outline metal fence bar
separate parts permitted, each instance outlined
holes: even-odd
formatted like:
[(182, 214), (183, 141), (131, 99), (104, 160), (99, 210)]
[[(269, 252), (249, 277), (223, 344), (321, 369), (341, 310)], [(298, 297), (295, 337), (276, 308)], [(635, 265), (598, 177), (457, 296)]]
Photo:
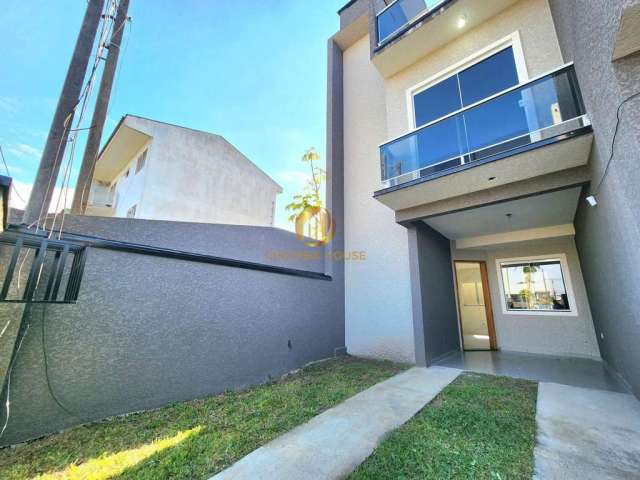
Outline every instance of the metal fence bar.
[(59, 289), (64, 271), (65, 266), (69, 251), (69, 246), (67, 243), (63, 248), (62, 252), (60, 254), (60, 261), (58, 269), (55, 276), (55, 281), (53, 286), (53, 290), (51, 294), (53, 302), (57, 299)]
[(14, 247), (12, 255), (5, 277), (0, 295), (0, 301), (6, 299), (13, 277), (13, 276), (19, 255), (22, 248), (23, 242), (22, 238), (18, 238)]
[(45, 259), (47, 248), (47, 240), (43, 240), (38, 249), (35, 257), (33, 261), (23, 296), (23, 301), (28, 302), (32, 300), (38, 281), (40, 271)]

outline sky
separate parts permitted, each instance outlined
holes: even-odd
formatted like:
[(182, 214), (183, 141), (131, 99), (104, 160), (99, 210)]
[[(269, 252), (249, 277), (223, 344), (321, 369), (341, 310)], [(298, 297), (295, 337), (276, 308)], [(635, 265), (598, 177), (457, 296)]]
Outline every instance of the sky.
[[(222, 135), (281, 185), (284, 191), (278, 198), (275, 226), (291, 229), (284, 207), (302, 187), (308, 171), (299, 159), (306, 149), (315, 147), (325, 161), (326, 63), (326, 42), (340, 28), (337, 11), (347, 0), (130, 0), (129, 14), (132, 20), (125, 32), (119, 67), (103, 136), (104, 142), (124, 113), (129, 113)], [(19, 194), (12, 194), (13, 205), (19, 208), (30, 191), (86, 6), (86, 0), (4, 0), (0, 22), (0, 143)], [(75, 184), (86, 136), (84, 132), (80, 135), (70, 185)], [(90, 109), (86, 124), (90, 123)]]

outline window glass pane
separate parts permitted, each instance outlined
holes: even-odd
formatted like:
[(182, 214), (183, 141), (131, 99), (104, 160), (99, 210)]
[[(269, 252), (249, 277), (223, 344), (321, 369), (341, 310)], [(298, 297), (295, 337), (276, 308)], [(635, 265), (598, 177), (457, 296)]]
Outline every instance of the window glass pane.
[[(461, 117), (453, 116), (419, 131), (412, 135), (406, 136), (383, 146), (381, 150), (383, 168), (382, 175), (385, 180), (413, 171), (438, 164), (444, 166), (443, 161), (455, 159), (454, 164), (446, 164), (447, 167), (455, 166), (460, 164), (460, 157), (466, 146), (466, 141), (464, 135), (464, 128)], [(434, 171), (439, 171), (438, 167), (433, 167)]]
[(418, 127), (457, 110), (461, 108), (460, 97), (457, 80), (457, 76), (453, 76), (419, 93), (414, 96), (414, 106), (416, 125)]
[(530, 130), (522, 103), (522, 92), (517, 90), (508, 93), (468, 110), (463, 113), (467, 130), (470, 152), (527, 134)]
[(378, 25), (378, 41), (381, 42), (405, 25), (420, 13), (436, 4), (441, 2), (441, 0), (436, 1), (432, 0), (427, 1), (423, 0), (399, 0), (378, 15), (377, 19)]
[(510, 47), (459, 73), (460, 86), (463, 104), (466, 106), (481, 100), (515, 85), (518, 84), (518, 77), (512, 48)]
[(539, 311), (562, 310), (570, 310), (569, 302), (560, 261), (554, 260), (550, 261), (501, 265), (506, 305), (509, 310), (535, 310)]

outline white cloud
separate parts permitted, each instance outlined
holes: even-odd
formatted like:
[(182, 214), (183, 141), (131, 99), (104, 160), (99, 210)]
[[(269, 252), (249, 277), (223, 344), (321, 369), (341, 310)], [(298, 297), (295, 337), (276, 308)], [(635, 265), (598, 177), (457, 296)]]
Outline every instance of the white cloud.
[[(28, 201), (33, 186), (34, 185), (14, 180), (13, 185), (16, 191), (11, 192), (9, 203), (10, 207), (22, 210), (25, 208), (25, 201)], [(51, 203), (48, 212), (53, 214), (58, 206), (58, 210), (62, 209), (64, 203), (64, 208), (70, 208), (72, 203), (74, 192), (74, 188), (68, 188), (66, 196), (66, 202), (64, 196), (64, 192), (60, 187), (56, 187), (54, 190)]]
[(14, 155), (20, 157), (31, 157), (40, 158), (42, 155), (42, 151), (30, 145), (23, 143), (20, 143), (9, 146), (8, 151)]

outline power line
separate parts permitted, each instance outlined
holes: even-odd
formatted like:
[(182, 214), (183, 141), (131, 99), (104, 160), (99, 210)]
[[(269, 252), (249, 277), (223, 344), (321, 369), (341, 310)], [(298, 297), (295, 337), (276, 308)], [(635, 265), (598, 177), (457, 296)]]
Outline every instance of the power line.
[(50, 394), (53, 399), (58, 406), (66, 413), (71, 416), (74, 416), (73, 412), (63, 405), (63, 404), (55, 393), (51, 383), (49, 372), (48, 361), (48, 357), (47, 353), (46, 344), (45, 316), (46, 302), (41, 305), (42, 310), (41, 323), (41, 337), (43, 357), (45, 376), (47, 387)]
[(621, 111), (624, 105), (628, 102), (639, 96), (640, 96), (640, 92), (636, 92), (623, 100), (618, 106), (616, 112), (616, 122), (613, 136), (612, 138), (610, 155), (605, 166), (602, 176), (598, 183), (596, 187), (592, 192), (594, 196), (598, 193), (601, 186), (608, 172), (610, 166), (614, 157), (615, 151), (615, 144), (619, 128), (621, 117), (620, 118)]
[[(61, 153), (65, 152), (66, 148), (62, 148), (64, 141), (67, 137), (68, 131), (72, 125), (75, 112), (77, 108), (90, 91), (91, 84), (99, 63), (99, 58), (96, 58), (90, 74), (89, 79), (69, 112), (63, 122), (63, 126), (64, 130), (59, 142), (54, 159), (53, 168), (50, 172), (47, 181), (47, 186), (45, 190), (45, 198), (48, 198), (53, 183), (54, 192), (57, 179), (54, 179), (54, 173), (57, 178), (58, 166), (63, 160)], [(42, 221), (43, 229), (49, 207), (49, 202), (42, 202), (39, 213), (35, 221), (28, 225), (29, 227), (36, 226), (36, 232), (39, 228)], [(96, 52), (96, 57), (101, 55), (103, 45), (106, 32), (109, 24), (104, 19), (98, 40), (98, 46)], [(113, 0), (104, 5), (101, 15), (103, 19), (109, 18), (109, 9), (112, 8)]]
[[(0, 155), (8, 176), (11, 177), (11, 176), (8, 165), (5, 159), (2, 148), (0, 145)], [(12, 187), (14, 192), (22, 202), (26, 204), (26, 202), (12, 182), (10, 187)]]
[[(23, 222), (27, 224), (32, 223), (37, 223), (39, 215), (43, 208), (47, 209), (50, 203), (52, 193), (49, 179), (53, 177), (57, 179), (60, 163), (54, 161), (59, 155), (59, 146), (65, 146), (71, 121), (69, 116), (73, 114), (74, 108), (82, 91), (83, 80), (86, 76), (86, 72), (95, 40), (95, 36), (101, 20), (101, 14), (104, 8), (104, 0), (88, 0), (87, 6), (59, 97), (37, 172), (35, 177), (33, 189), (23, 215)], [(45, 185), (49, 185), (48, 194), (46, 190)]]
[(49, 236), (53, 236), (57, 219), (60, 209), (60, 200), (64, 197), (64, 202), (62, 208), (62, 216), (60, 230), (57, 237), (60, 238), (63, 225), (66, 213), (65, 210), (67, 199), (71, 173), (75, 157), (75, 149), (77, 142), (77, 136), (88, 106), (88, 101), (92, 92), (98, 68), (109, 36), (114, 26), (114, 18), (112, 14), (117, 7), (115, 1), (111, 0), (108, 4), (109, 9), (103, 16), (104, 20), (102, 29), (96, 50), (94, 63), (88, 80), (83, 93), (76, 104), (75, 110), (80, 103), (80, 114), (70, 140), (71, 147), (61, 183), (61, 190), (57, 200)]
[(89, 133), (80, 167), (71, 209), (72, 213), (84, 213), (87, 204), (86, 195), (87, 188), (90, 186), (99, 152), (100, 143), (109, 108), (115, 76), (118, 70), (118, 62), (126, 24), (128, 20), (128, 12), (129, 0), (119, 0), (112, 32), (109, 41), (107, 55), (94, 108), (92, 121), (96, 128)]

